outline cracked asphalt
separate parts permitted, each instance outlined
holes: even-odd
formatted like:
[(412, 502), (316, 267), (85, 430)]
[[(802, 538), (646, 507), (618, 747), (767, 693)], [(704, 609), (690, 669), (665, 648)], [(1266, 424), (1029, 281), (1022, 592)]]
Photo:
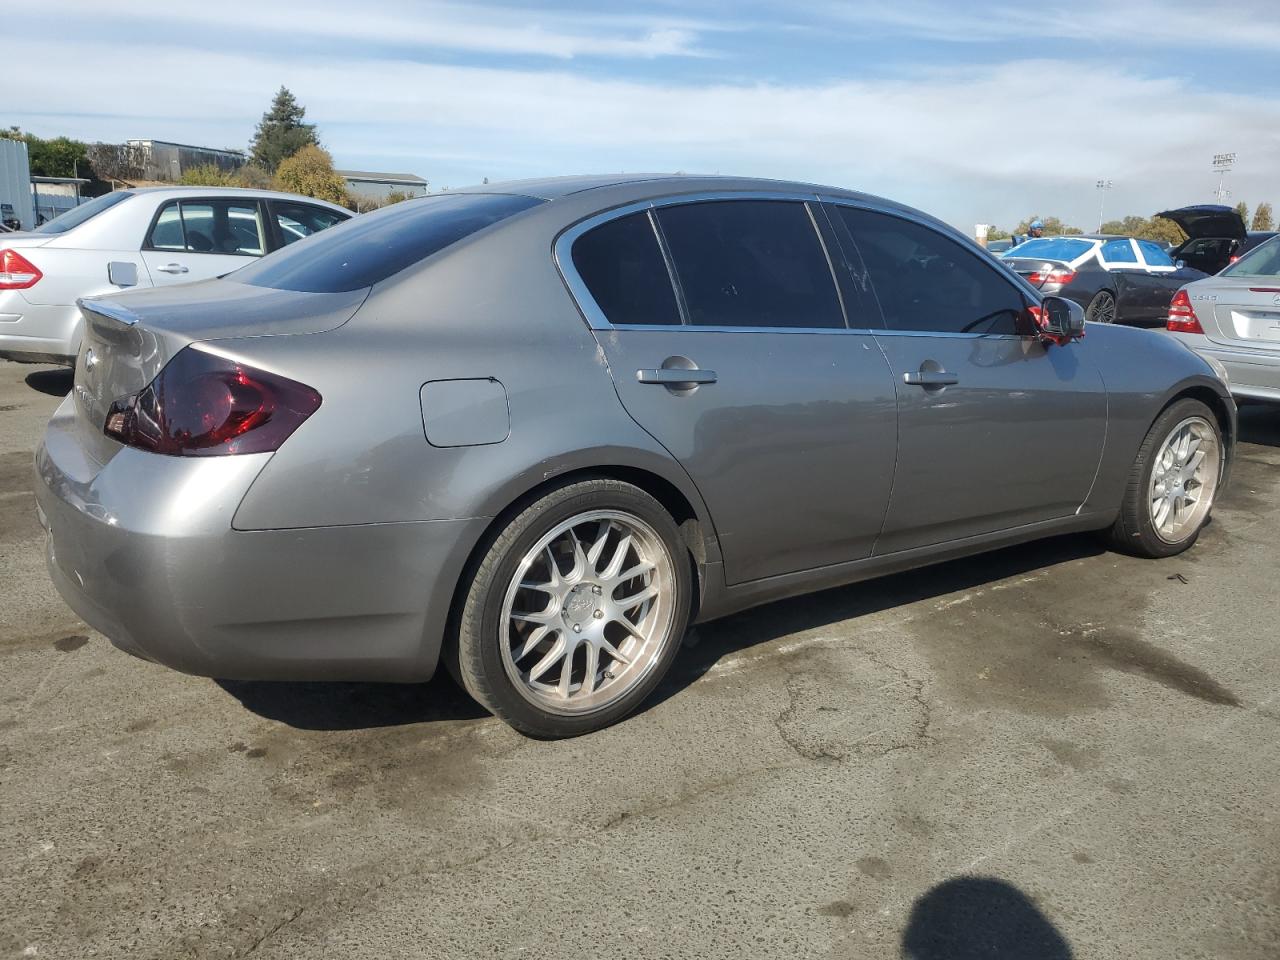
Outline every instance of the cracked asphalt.
[(0, 955), (17, 957), (226, 958), (716, 957), (987, 958), (1195, 958), (1272, 960), (1280, 950), (1280, 409), (1246, 407), (1234, 481), (1197, 548), (1180, 558), (1151, 563), (1103, 552), (1091, 537), (1062, 538), (760, 608), (698, 629), (659, 693), (639, 716), (600, 734), (555, 744), (526, 740), (481, 712), (442, 678), (426, 686), (219, 684), (157, 668), (119, 653), (62, 605), (47, 580), (30, 487), (30, 458), (44, 421), (70, 383), (62, 374), (0, 362)]

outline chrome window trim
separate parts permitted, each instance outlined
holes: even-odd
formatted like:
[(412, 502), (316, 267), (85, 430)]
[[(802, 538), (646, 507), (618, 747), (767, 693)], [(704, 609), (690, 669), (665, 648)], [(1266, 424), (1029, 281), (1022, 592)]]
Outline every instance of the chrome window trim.
[[(592, 330), (663, 331), (669, 332), (682, 330), (719, 333), (866, 334), (877, 332), (867, 328), (851, 328), (847, 326), (847, 315), (829, 251), (821, 232), (813, 222), (812, 208), (805, 208), (829, 267), (845, 326), (832, 327), (701, 326), (687, 323), (680, 288), (672, 283), (682, 321), (678, 324), (610, 324), (572, 263), (572, 246), (577, 239), (597, 226), (635, 213), (655, 210), (665, 207), (704, 202), (741, 200), (779, 200), (809, 204), (822, 202), (816, 193), (801, 191), (709, 191), (690, 194), (676, 194), (625, 204), (583, 219), (563, 230), (553, 242), (553, 259), (563, 280), (585, 321)], [(659, 243), (663, 258), (670, 256), (663, 243)], [(654, 217), (654, 226), (661, 228)]]

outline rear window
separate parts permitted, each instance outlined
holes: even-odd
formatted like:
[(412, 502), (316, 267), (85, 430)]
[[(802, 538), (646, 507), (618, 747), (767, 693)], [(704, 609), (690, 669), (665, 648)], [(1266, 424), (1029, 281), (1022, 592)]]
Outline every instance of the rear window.
[(64, 233), (94, 217), (106, 210), (134, 196), (134, 194), (126, 191), (120, 191), (102, 195), (71, 209), (36, 227), (34, 233), (59, 234)]
[(1222, 276), (1257, 277), (1275, 278), (1280, 276), (1280, 236), (1277, 236), (1256, 247), (1220, 272)]
[(1175, 267), (1173, 261), (1167, 252), (1155, 242), (1143, 240), (1139, 240), (1138, 245), (1148, 266), (1157, 267)]
[(1088, 240), (1065, 238), (1038, 238), (1028, 240), (1007, 250), (1002, 256), (1009, 259), (1021, 258), (1055, 260), (1067, 262), (1071, 262), (1091, 251), (1096, 244)]
[(229, 279), (252, 285), (305, 292), (330, 292), (349, 291), (371, 286), (436, 253), (474, 233), (543, 202), (531, 197), (482, 194), (448, 194), (407, 201), (366, 214), (294, 243), (232, 274)]

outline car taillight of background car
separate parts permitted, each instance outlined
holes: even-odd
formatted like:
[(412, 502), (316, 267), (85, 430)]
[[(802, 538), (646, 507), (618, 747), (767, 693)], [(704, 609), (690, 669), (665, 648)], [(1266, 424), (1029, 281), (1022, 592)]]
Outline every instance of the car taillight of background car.
[(14, 290), (27, 289), (35, 285), (43, 276), (40, 270), (28, 260), (16, 251), (11, 249), (0, 249), (0, 290)]

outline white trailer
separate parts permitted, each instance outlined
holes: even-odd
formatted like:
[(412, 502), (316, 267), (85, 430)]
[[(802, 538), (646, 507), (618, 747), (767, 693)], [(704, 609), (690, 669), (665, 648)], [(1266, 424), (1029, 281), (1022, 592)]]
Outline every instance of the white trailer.
[(2, 220), (11, 216), (20, 221), (22, 230), (31, 230), (36, 226), (31, 189), (31, 181), (27, 146), (24, 142), (0, 137), (0, 210), (3, 214)]

